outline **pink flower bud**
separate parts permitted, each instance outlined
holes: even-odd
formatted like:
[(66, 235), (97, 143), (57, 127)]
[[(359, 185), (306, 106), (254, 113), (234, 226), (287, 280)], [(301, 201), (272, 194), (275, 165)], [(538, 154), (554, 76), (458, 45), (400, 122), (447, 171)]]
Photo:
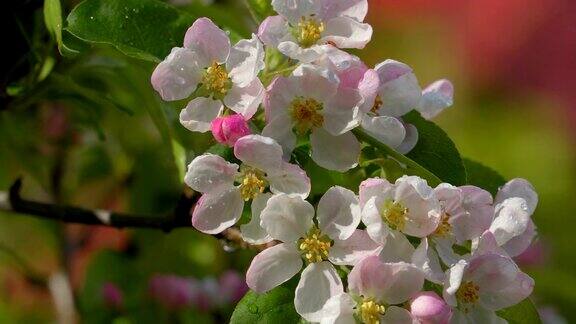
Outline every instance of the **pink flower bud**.
[(122, 308), (123, 304), (123, 293), (114, 283), (108, 282), (102, 286), (101, 294), (104, 301), (105, 305), (111, 308), (118, 309)]
[(450, 306), (434, 292), (427, 291), (417, 294), (412, 300), (410, 306), (411, 314), (423, 324), (445, 324), (449, 322), (452, 315), (452, 312)]
[(211, 130), (214, 137), (218, 142), (233, 147), (236, 141), (240, 138), (247, 135), (252, 134), (247, 123), (241, 115), (236, 114), (234, 115), (219, 117), (213, 120), (211, 124)]

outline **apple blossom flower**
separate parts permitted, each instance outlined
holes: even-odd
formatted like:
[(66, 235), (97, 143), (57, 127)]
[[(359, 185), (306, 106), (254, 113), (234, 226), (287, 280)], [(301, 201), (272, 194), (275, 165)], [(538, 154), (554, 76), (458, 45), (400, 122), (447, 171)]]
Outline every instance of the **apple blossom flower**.
[(258, 34), (261, 40), (268, 46), (276, 48), (285, 55), (304, 63), (309, 63), (316, 59), (331, 46), (335, 46), (339, 48), (362, 48), (370, 41), (372, 34), (372, 27), (363, 22), (368, 10), (368, 0), (272, 0), (273, 9), (280, 15), (267, 17), (259, 27)]
[(410, 314), (421, 324), (449, 324), (452, 315), (452, 311), (449, 305), (440, 297), (435, 292), (429, 291), (418, 293), (418, 294), (410, 300)]
[(251, 132), (247, 122), (242, 116), (238, 114), (228, 116), (218, 117), (211, 122), (211, 130), (214, 137), (219, 143), (227, 145), (233, 147), (237, 140), (242, 137), (251, 134)]
[(268, 188), (273, 193), (294, 193), (306, 198), (310, 191), (310, 181), (306, 174), (299, 166), (285, 162), (282, 158), (282, 147), (273, 139), (258, 135), (248, 135), (237, 140), (234, 147), (234, 155), (243, 163), (239, 165), (225, 161), (221, 156), (208, 153), (198, 156), (189, 164), (185, 179), (185, 183), (193, 189), (203, 194), (194, 208), (192, 215), (192, 223), (195, 228), (202, 232), (209, 234), (215, 234), (223, 231), (236, 223), (241, 216), (245, 201), (252, 200), (252, 220), (241, 227), (243, 238), (250, 243), (257, 244), (268, 242), (272, 239), (260, 228), (260, 214), (271, 194), (264, 191)]
[(533, 187), (527, 180), (517, 178), (509, 181), (498, 191), (495, 201), (495, 217), (493, 222), (490, 227), (490, 231), (493, 233), (499, 245), (512, 257), (519, 255), (529, 247), (536, 235), (536, 227), (531, 217), (535, 210), (538, 202), (538, 196)]
[(310, 134), (311, 152), (312, 158), (318, 165), (331, 170), (345, 171), (357, 165), (360, 153), (360, 144), (356, 138), (350, 131), (358, 125), (357, 116), (360, 98), (357, 92), (339, 89), (339, 79), (333, 72), (323, 67), (307, 64), (302, 64), (288, 77), (278, 77), (269, 85), (264, 102), (267, 123), (261, 134), (276, 139), (283, 147), (287, 158), (297, 143), (297, 135), (304, 136)]
[(185, 99), (195, 93), (195, 96), (180, 113), (180, 123), (191, 131), (206, 132), (210, 130), (211, 121), (220, 115), (226, 107), (248, 119), (254, 115), (262, 99), (264, 91), (263, 86), (257, 75), (264, 67), (264, 48), (255, 34), (250, 40), (240, 40), (236, 45), (231, 46), (229, 36), (208, 18), (198, 18), (186, 33), (184, 40), (184, 47), (174, 47), (168, 57), (157, 66), (152, 75), (151, 82), (154, 88), (164, 100), (170, 101)]
[(534, 280), (521, 271), (510, 257), (487, 251), (485, 253), (475, 254), (468, 260), (463, 259), (447, 270), (443, 294), (445, 300), (453, 309), (452, 323), (506, 323), (496, 315), (495, 311), (517, 304), (531, 294), (534, 284)]
[(329, 189), (320, 199), (316, 214), (316, 222), (314, 222), (314, 207), (300, 196), (292, 194), (279, 194), (270, 198), (261, 215), (261, 224), (272, 237), (282, 243), (262, 251), (253, 259), (246, 276), (248, 286), (257, 293), (263, 293), (287, 281), (302, 269), (304, 262), (307, 264), (302, 273), (295, 294), (295, 309), (306, 320), (316, 322), (323, 318), (322, 310), (326, 302), (333, 296), (343, 292), (342, 282), (333, 265), (353, 265), (367, 256), (378, 254), (380, 247), (372, 241), (364, 231), (357, 229), (361, 216), (357, 197), (351, 190), (336, 186)]
[(420, 270), (414, 266), (405, 262), (391, 263), (384, 263), (376, 256), (369, 256), (357, 264), (348, 275), (348, 292), (335, 295), (329, 299), (322, 311), (323, 316), (321, 324), (345, 323), (355, 323), (355, 317), (363, 324), (374, 324), (378, 323), (387, 324), (412, 324), (416, 322), (409, 311), (399, 305), (407, 301), (422, 289), (424, 282), (424, 277)]
[(423, 90), (421, 99), (419, 104), (414, 108), (419, 111), (424, 118), (428, 119), (432, 119), (440, 113), (446, 108), (452, 106), (453, 102), (453, 95), (454, 89), (452, 83), (448, 80), (442, 79), (434, 82)]

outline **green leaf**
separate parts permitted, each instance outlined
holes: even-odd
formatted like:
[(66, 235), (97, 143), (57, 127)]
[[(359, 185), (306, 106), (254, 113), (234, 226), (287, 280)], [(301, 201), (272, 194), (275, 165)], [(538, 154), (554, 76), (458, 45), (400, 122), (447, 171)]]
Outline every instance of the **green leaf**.
[(509, 324), (541, 324), (542, 322), (536, 309), (532, 301), (528, 298), (514, 306), (498, 311), (497, 315), (504, 319), (508, 321)]
[(457, 148), (445, 132), (439, 127), (432, 122), (428, 121), (421, 117), (419, 113), (413, 111), (402, 118), (407, 122), (414, 125), (418, 130), (419, 135), (417, 145), (406, 156), (408, 157), (437, 176), (443, 181), (457, 186), (466, 184), (466, 170)]
[(276, 15), (269, 0), (245, 0), (251, 13), (256, 21), (259, 22), (263, 21), (266, 17)]
[(168, 54), (173, 46), (181, 46), (185, 32), (197, 17), (183, 12), (165, 3), (154, 0), (85, 0), (73, 9), (67, 18), (68, 25), (66, 29), (75, 36), (87, 42), (112, 45), (125, 54), (140, 59), (158, 62)]
[(46, 27), (51, 35), (57, 43), (59, 50), (62, 46), (62, 16), (60, 0), (44, 0), (44, 19)]
[(230, 320), (230, 324), (277, 323), (298, 323), (300, 319), (294, 308), (294, 288), (282, 285), (264, 294), (258, 294), (252, 291), (248, 292), (237, 305)]
[(463, 161), (466, 168), (467, 178), (467, 184), (474, 185), (484, 189), (488, 191), (494, 196), (497, 192), (499, 187), (505, 184), (506, 181), (505, 178), (496, 171), (478, 162), (465, 158), (464, 157)]

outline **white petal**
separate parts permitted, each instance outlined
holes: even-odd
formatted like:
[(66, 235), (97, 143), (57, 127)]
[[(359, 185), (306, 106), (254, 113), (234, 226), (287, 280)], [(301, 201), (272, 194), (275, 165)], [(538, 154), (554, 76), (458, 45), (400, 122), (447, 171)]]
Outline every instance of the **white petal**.
[(358, 21), (363, 21), (367, 14), (368, 10), (368, 0), (341, 0), (337, 1), (327, 0), (322, 0), (322, 6), (320, 16), (324, 19), (328, 19), (340, 16), (344, 16), (356, 19)]
[(382, 246), (371, 239), (365, 230), (361, 230), (357, 229), (347, 240), (334, 240), (334, 244), (330, 249), (329, 256), (329, 260), (336, 265), (354, 265), (356, 264), (365, 258), (372, 255), (378, 255), (382, 249)]
[(411, 313), (407, 310), (403, 308), (396, 306), (391, 306), (386, 309), (385, 313), (382, 318), (382, 324), (409, 324), (420, 323), (412, 318)]
[(241, 114), (246, 119), (250, 119), (256, 112), (264, 96), (264, 88), (260, 80), (256, 78), (245, 87), (241, 87), (235, 82), (224, 98), (224, 104), (235, 112)]
[(346, 89), (341, 89), (338, 93), (324, 108), (322, 112), (324, 119), (323, 127), (334, 136), (340, 135), (354, 128), (359, 125), (358, 117), (358, 104), (360, 103), (361, 99), (357, 91)]
[[(358, 163), (360, 152), (360, 144), (356, 138), (352, 133), (348, 132), (338, 136), (334, 136), (322, 129), (316, 129), (310, 136), (310, 140), (312, 148), (312, 158), (318, 165), (327, 169), (343, 172), (355, 167)], [(338, 143), (338, 145), (334, 145), (334, 143)]]
[(381, 142), (393, 148), (398, 147), (403, 141), (406, 135), (406, 131), (402, 122), (395, 117), (383, 116), (378, 116), (374, 117), (364, 114), (362, 117), (362, 127), (372, 136)]
[(418, 136), (419, 136), (417, 128), (413, 125), (404, 123), (404, 126), (406, 133), (404, 140), (402, 142), (396, 149), (399, 153), (406, 154), (412, 150), (417, 144), (418, 142)]
[(529, 209), (526, 202), (523, 198), (510, 198), (505, 200), (497, 206), (496, 216), (489, 230), (493, 233), (499, 245), (503, 245), (512, 238), (520, 235), (526, 231), (530, 218)]
[(492, 197), (490, 193), (480, 188), (473, 186), (460, 186), (462, 200), (461, 207), (458, 211), (453, 213), (450, 222), (452, 225), (453, 231), (459, 243), (460, 242), (476, 238), (489, 228), (494, 216), (494, 208), (492, 205)]
[(379, 110), (380, 115), (395, 116), (402, 116), (416, 107), (420, 100), (421, 96), (421, 89), (415, 76), (410, 67), (403, 63), (389, 59), (377, 65), (375, 69), (379, 74), (381, 85), (379, 94), (383, 103)]
[(288, 115), (279, 116), (267, 123), (262, 131), (262, 135), (268, 137), (272, 138), (278, 142), (282, 147), (284, 160), (289, 160), (291, 154), (296, 144), (297, 139), (292, 129), (292, 122)]
[(356, 303), (351, 296), (346, 293), (342, 293), (337, 295), (332, 296), (326, 303), (323, 309), (322, 319), (320, 320), (320, 324), (355, 324), (354, 315), (354, 308)]
[(197, 59), (201, 62), (201, 66), (207, 66), (214, 61), (218, 63), (224, 63), (228, 57), (231, 45), (228, 35), (214, 24), (209, 18), (204, 17), (196, 20), (193, 24), (187, 31), (184, 40), (184, 46), (193, 50), (196, 52)]
[(266, 249), (255, 256), (246, 274), (246, 281), (249, 288), (259, 293), (263, 293), (272, 289), (287, 281), (301, 270), (303, 263), (300, 254), (296, 248), (291, 244), (282, 243)]
[(380, 259), (384, 262), (411, 262), (412, 255), (414, 254), (415, 249), (406, 237), (406, 236), (399, 232), (395, 231), (390, 231), (386, 239), (386, 242), (380, 254)]
[(195, 53), (187, 48), (178, 48), (174, 47), (171, 52), (155, 69), (151, 77), (151, 82), (154, 89), (159, 93), (163, 100), (167, 101), (180, 100), (189, 97), (195, 90), (202, 77), (202, 71), (196, 61)]
[(412, 263), (423, 271), (425, 275), (427, 280), (438, 284), (442, 284), (444, 280), (444, 273), (441, 268), (438, 256), (432, 247), (429, 246), (428, 238), (424, 238), (418, 247), (415, 251), (412, 257)]
[(359, 189), (359, 202), (362, 209), (368, 200), (373, 197), (378, 196), (391, 188), (392, 186), (386, 179), (378, 178), (370, 178), (365, 180), (360, 184)]
[(304, 48), (299, 45), (295, 42), (290, 40), (279, 42), (278, 46), (278, 50), (285, 55), (301, 63), (310, 63), (320, 58), (324, 54), (329, 51), (332, 45), (314, 45), (308, 48)]
[(425, 119), (432, 119), (445, 109), (453, 104), (453, 91), (454, 91), (452, 83), (449, 80), (443, 79), (434, 82), (425, 89), (422, 93), (421, 101), (416, 108)]
[(280, 116), (288, 116), (288, 110), (294, 98), (300, 94), (300, 90), (296, 79), (279, 76), (274, 78), (266, 90), (263, 102), (264, 110), (265, 108), (266, 121), (269, 122)]
[(366, 226), (367, 232), (371, 239), (380, 244), (384, 245), (391, 230), (383, 221), (379, 210), (377, 206), (377, 197), (371, 197), (366, 203), (362, 211), (362, 221)]
[(235, 224), (239, 219), (242, 213), (244, 202), (237, 187), (229, 187), (203, 194), (196, 204), (192, 214), (192, 225), (201, 232), (209, 234), (216, 234), (221, 232)]
[(271, 138), (259, 135), (247, 135), (237, 140), (234, 146), (234, 155), (244, 163), (265, 172), (275, 171), (281, 168), (283, 162), (282, 157), (282, 148), (276, 141)]
[(455, 264), (448, 269), (446, 273), (444, 285), (443, 296), (444, 300), (451, 306), (457, 306), (457, 301), (455, 295), (460, 286), (461, 285), (465, 270), (468, 265), (467, 261), (461, 260)]
[(334, 72), (326, 68), (319, 66), (308, 64), (302, 64), (293, 71), (291, 78), (297, 85), (299, 87), (300, 95), (309, 98), (313, 98), (322, 103), (327, 103), (337, 94), (339, 82), (338, 78)]
[(533, 214), (536, 208), (538, 201), (538, 196), (534, 188), (526, 179), (517, 178), (507, 182), (502, 188), (500, 188), (496, 196), (495, 203), (498, 204), (502, 202), (506, 199), (516, 197), (522, 198), (526, 201), (528, 208), (529, 213)]
[(526, 274), (522, 272), (518, 272), (516, 277), (511, 284), (495, 293), (488, 295), (483, 295), (479, 301), (482, 305), (484, 307), (491, 310), (498, 310), (516, 305), (526, 298), (530, 296), (534, 287), (534, 280)]
[(308, 197), (311, 189), (311, 184), (306, 172), (297, 165), (285, 162), (283, 162), (282, 166), (279, 170), (272, 173), (269, 173), (267, 178), (270, 184), (270, 190), (274, 193), (292, 193), (300, 195), (304, 198)]
[(495, 254), (485, 254), (472, 258), (469, 263), (469, 266), (466, 272), (466, 280), (471, 280), (480, 287), (479, 293), (481, 297), (496, 293), (500, 290), (510, 285), (515, 279), (519, 270), (513, 260), (506, 256)]
[(298, 314), (308, 321), (319, 322), (324, 316), (324, 308), (328, 300), (333, 296), (343, 292), (343, 286), (341, 280), (332, 264), (326, 261), (318, 263), (311, 263), (303, 271), (295, 293), (295, 308)]
[(272, 6), (274, 10), (287, 19), (293, 24), (299, 22), (302, 17), (306, 17), (320, 13), (320, 2), (315, 0), (272, 0)]
[(505, 243), (502, 247), (510, 257), (515, 257), (523, 253), (529, 247), (536, 236), (536, 228), (533, 221), (529, 221), (526, 229), (523, 233), (518, 236), (512, 238)]
[(217, 189), (221, 186), (232, 186), (238, 170), (238, 165), (228, 162), (221, 157), (217, 155), (207, 153), (197, 157), (189, 164), (184, 180), (187, 185), (194, 190), (200, 192), (208, 192)]
[(264, 58), (265, 52), (262, 44), (256, 35), (253, 33), (251, 40), (244, 39), (239, 41), (231, 50), (230, 55), (226, 64), (229, 75), (233, 82), (242, 87), (249, 85), (252, 81), (258, 77), (258, 73), (264, 69)]
[(274, 238), (286, 242), (294, 242), (300, 238), (304, 237), (313, 224), (314, 208), (300, 196), (296, 195), (278, 194), (269, 199), (267, 205), (262, 212), (261, 217), (261, 226)]
[(317, 218), (320, 231), (333, 239), (345, 240), (350, 237), (358, 226), (361, 220), (361, 212), (357, 196), (351, 191), (345, 188), (338, 186), (333, 186), (323, 195), (318, 204), (317, 213)]
[(186, 108), (181, 111), (179, 116), (180, 122), (183, 126), (192, 131), (201, 132), (206, 132), (210, 130), (212, 121), (219, 116), (223, 108), (222, 104), (218, 101), (203, 97), (199, 97), (190, 101), (186, 107)]
[(422, 189), (407, 182), (397, 183), (397, 186), (395, 194), (395, 201), (402, 203), (408, 210), (405, 216), (406, 222), (401, 231), (408, 235), (418, 237), (424, 237), (434, 232), (437, 227), (440, 220), (440, 206), (438, 201), (433, 196), (422, 196)]
[(260, 25), (258, 31), (258, 36), (263, 43), (268, 46), (274, 47), (278, 47), (279, 43), (285, 40), (292, 39), (292, 38), (289, 32), (289, 26), (287, 21), (282, 16), (279, 15), (275, 16), (270, 16), (265, 19)]
[(337, 17), (327, 21), (324, 33), (325, 36), (319, 42), (326, 43), (330, 42), (339, 48), (351, 48), (362, 49), (370, 41), (373, 32), (372, 28), (369, 24), (360, 22), (352, 18), (346, 17)]
[(252, 202), (251, 209), (251, 219), (249, 223), (241, 225), (240, 227), (243, 240), (251, 244), (262, 244), (267, 243), (273, 240), (273, 239), (260, 224), (261, 220), (261, 214), (262, 210), (266, 207), (267, 201), (272, 197), (272, 193), (262, 193), (264, 194), (257, 195)]

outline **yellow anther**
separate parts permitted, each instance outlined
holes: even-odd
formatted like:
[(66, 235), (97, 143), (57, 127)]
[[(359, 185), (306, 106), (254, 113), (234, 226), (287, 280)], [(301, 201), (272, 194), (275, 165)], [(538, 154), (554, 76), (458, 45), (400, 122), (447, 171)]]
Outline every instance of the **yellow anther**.
[(369, 297), (368, 299), (363, 299), (358, 310), (362, 323), (367, 324), (379, 324), (381, 316), (385, 314), (385, 306), (378, 303)]
[(202, 79), (202, 83), (205, 87), (208, 92), (215, 98), (223, 98), (231, 87), (232, 85), (231, 81), (227, 72), (224, 65), (219, 65), (215, 60), (205, 71)]
[(320, 39), (324, 31), (325, 27), (324, 23), (313, 18), (314, 17), (307, 18), (302, 16), (300, 21), (294, 29), (294, 35), (301, 47), (307, 48), (312, 46), (316, 44)]
[(472, 304), (476, 302), (479, 298), (479, 286), (475, 284), (471, 281), (464, 281), (460, 286), (456, 293), (456, 298), (460, 303), (465, 304)]
[(387, 200), (384, 204), (382, 211), (382, 217), (385, 222), (393, 229), (403, 231), (406, 221), (406, 215), (408, 212), (408, 208), (405, 208), (401, 203), (391, 200)]
[(314, 99), (310, 98), (296, 97), (291, 103), (290, 110), (290, 114), (295, 124), (296, 131), (301, 134), (304, 134), (311, 130), (323, 126), (324, 118), (321, 112), (323, 105)]
[(452, 225), (449, 223), (450, 215), (446, 213), (444, 213), (438, 226), (433, 235), (437, 236), (438, 237), (446, 237), (450, 234), (452, 229)]
[(318, 229), (314, 227), (305, 238), (302, 238), (298, 247), (304, 257), (309, 263), (320, 262), (327, 260), (330, 248), (332, 244), (331, 240), (327, 237), (322, 235)]
[(266, 180), (262, 171), (252, 168), (243, 166), (238, 182), (240, 183), (240, 191), (242, 198), (246, 201), (250, 200), (255, 198), (258, 194), (263, 193), (267, 185)]

